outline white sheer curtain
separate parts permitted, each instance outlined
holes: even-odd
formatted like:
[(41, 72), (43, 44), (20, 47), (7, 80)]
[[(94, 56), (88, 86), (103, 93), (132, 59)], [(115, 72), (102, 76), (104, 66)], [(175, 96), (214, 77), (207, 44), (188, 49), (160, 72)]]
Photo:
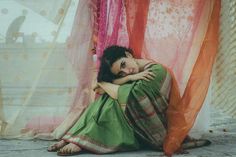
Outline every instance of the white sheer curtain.
[(78, 79), (75, 72), (66, 56), (67, 46), (67, 39), (70, 35), (79, 0), (53, 0), (47, 1), (25, 0), (17, 0), (13, 1), (3, 0), (0, 3), (0, 23), (1, 25), (0, 36), (0, 121), (1, 137), (6, 138), (31, 138), (35, 137), (44, 138), (54, 138), (50, 134), (64, 119), (73, 101), (77, 86)]
[(51, 1), (45, 0), (39, 0), (41, 1), (35, 0), (13, 0), (16, 1), (18, 3), (23, 5), (44, 17), (53, 22), (56, 24), (58, 24), (67, 12), (71, 2), (71, 0), (49, 0)]

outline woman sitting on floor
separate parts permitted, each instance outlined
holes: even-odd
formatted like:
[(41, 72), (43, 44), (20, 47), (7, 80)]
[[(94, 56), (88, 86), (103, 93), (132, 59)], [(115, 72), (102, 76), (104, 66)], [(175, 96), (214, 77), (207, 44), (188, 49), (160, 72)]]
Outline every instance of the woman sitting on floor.
[[(57, 155), (71, 155), (80, 153), (83, 150), (87, 150), (99, 154), (110, 153), (120, 151), (136, 150), (145, 147), (152, 148), (156, 150), (161, 150), (166, 133), (167, 127), (166, 112), (168, 105), (169, 97), (169, 93), (171, 89), (171, 76), (167, 70), (162, 65), (146, 59), (135, 59), (132, 54), (132, 50), (124, 47), (116, 46), (106, 48), (101, 59), (101, 64), (97, 79), (98, 82), (95, 91), (103, 95), (99, 97), (96, 101), (89, 105), (86, 110), (74, 125), (59, 142), (49, 147), (47, 151), (58, 151)], [(195, 146), (202, 146), (211, 143), (207, 140), (191, 140), (187, 137), (182, 147), (187, 148)]]

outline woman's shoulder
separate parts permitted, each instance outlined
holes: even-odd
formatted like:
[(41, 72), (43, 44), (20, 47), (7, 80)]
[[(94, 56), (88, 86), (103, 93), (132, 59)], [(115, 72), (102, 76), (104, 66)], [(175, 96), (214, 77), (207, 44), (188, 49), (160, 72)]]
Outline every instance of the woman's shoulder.
[(144, 70), (145, 70), (154, 66), (160, 65), (162, 65), (156, 62), (155, 61), (149, 60), (149, 62), (144, 65)]
[(167, 68), (164, 66), (162, 66), (164, 65), (157, 62), (153, 61), (148, 63), (147, 63), (144, 68), (144, 70), (149, 69), (153, 71), (154, 73), (154, 71), (158, 72), (159, 71), (165, 71), (169, 72), (168, 68)]

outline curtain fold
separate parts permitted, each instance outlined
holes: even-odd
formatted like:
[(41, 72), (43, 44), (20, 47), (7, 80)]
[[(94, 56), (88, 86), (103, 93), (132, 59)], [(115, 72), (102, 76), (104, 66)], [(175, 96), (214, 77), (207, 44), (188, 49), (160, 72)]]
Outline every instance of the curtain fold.
[[(72, 61), (72, 65), (77, 68), (78, 86), (74, 101), (66, 118), (60, 126), (53, 133), (54, 137), (59, 138), (76, 122), (82, 113), (94, 98), (94, 94), (92, 89), (92, 85), (96, 82), (97, 68), (100, 63), (99, 59), (97, 60), (96, 67), (92, 66), (84, 66), (87, 65), (94, 65), (92, 56), (94, 52), (89, 51), (93, 48), (95, 48), (97, 58), (101, 57), (103, 51), (107, 46), (116, 44), (123, 45), (121, 44), (127, 45), (126, 39), (125, 41), (126, 35), (124, 29), (124, 24), (121, 24), (125, 21), (124, 16), (124, 10), (122, 0), (94, 1), (80, 1), (80, 3), (77, 12), (77, 17), (75, 18), (75, 22), (74, 27), (71, 34), (71, 40), (69, 40), (69, 57)], [(97, 40), (93, 38), (97, 38)]]
[(142, 49), (142, 56), (146, 58), (152, 59), (161, 63), (167, 66), (173, 71), (180, 89), (181, 95), (183, 94), (185, 88), (193, 66), (197, 59), (202, 41), (203, 41), (209, 19), (209, 15), (211, 14), (211, 1), (197, 0), (191, 0), (187, 1), (151, 1), (149, 11), (146, 31), (145, 36), (144, 45)]
[(70, 109), (66, 117), (62, 123), (56, 128), (52, 134), (54, 138), (58, 139), (62, 137), (73, 125), (75, 123), (86, 108), (94, 98), (94, 94), (92, 88), (94, 81), (94, 73), (95, 69), (91, 50), (93, 47), (92, 37), (93, 33), (92, 12), (90, 5), (90, 1), (84, 0), (80, 0), (78, 5), (74, 22), (72, 30), (67, 42), (67, 56), (70, 62), (74, 68), (78, 80), (77, 85), (76, 91), (73, 102), (70, 105)]
[(100, 8), (99, 14), (98, 31), (98, 37), (96, 47), (96, 53), (98, 58), (97, 63), (97, 67), (99, 67), (100, 63), (99, 59), (102, 55), (104, 49), (109, 46), (112, 45), (116, 44), (125, 46), (129, 45), (126, 43), (128, 42), (126, 32), (124, 26), (125, 19), (124, 16), (124, 5), (122, 0), (109, 0), (105, 1), (101, 0), (98, 7), (96, 8)]
[(40, 15), (46, 18), (56, 24), (60, 24), (59, 23), (62, 19), (67, 11), (70, 5), (71, 1), (72, 0), (49, 0), (51, 1), (43, 0), (39, 1), (35, 0), (13, 0), (31, 9)]
[(148, 0), (142, 1), (144, 0), (125, 0), (125, 4), (127, 19), (127, 29), (129, 37), (129, 47), (131, 47), (132, 48), (134, 52), (134, 56), (137, 58), (141, 58), (142, 50), (144, 42), (144, 37), (146, 29), (147, 18), (149, 10), (149, 5), (150, 1)]
[[(68, 9), (61, 14), (62, 18), (58, 24), (55, 24), (43, 16), (37, 14), (29, 8), (22, 5), (15, 1), (1, 1), (0, 4), (4, 11), (0, 13), (0, 20), (3, 21), (1, 26), (0, 55), (0, 68), (1, 92), (2, 102), (0, 106), (1, 118), (4, 122), (0, 123), (1, 131), (0, 138), (18, 138), (31, 139), (33, 138), (54, 139), (51, 133), (64, 119), (71, 103), (74, 95), (77, 81), (73, 70), (70, 64), (65, 57), (66, 45), (66, 39), (71, 28), (70, 24), (72, 20), (78, 0), (73, 0)], [(32, 6), (38, 4), (31, 1)], [(65, 3), (59, 3), (64, 7), (68, 7), (62, 5)], [(53, 10), (56, 12), (59, 10)]]

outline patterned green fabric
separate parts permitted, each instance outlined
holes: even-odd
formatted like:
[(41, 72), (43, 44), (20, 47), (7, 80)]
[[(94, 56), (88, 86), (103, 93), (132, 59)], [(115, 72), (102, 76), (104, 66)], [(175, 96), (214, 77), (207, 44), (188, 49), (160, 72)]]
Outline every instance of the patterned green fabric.
[[(91, 104), (89, 106), (77, 122), (62, 139), (69, 142), (76, 144), (83, 148), (96, 153), (109, 153), (117, 151), (123, 151), (139, 149), (142, 146), (140, 138), (152, 145), (157, 149), (161, 144), (165, 135), (166, 127), (165, 113), (167, 106), (167, 99), (162, 95), (161, 90), (165, 81), (167, 74), (166, 70), (160, 65), (155, 64), (151, 66), (150, 70), (152, 70), (156, 75), (155, 80), (149, 81), (143, 81), (141, 80), (121, 85), (118, 91), (118, 100), (114, 100), (106, 94), (102, 95), (98, 100)], [(125, 112), (121, 108), (121, 104), (126, 104)]]
[[(152, 65), (151, 70), (156, 76), (154, 80), (150, 81), (137, 81), (130, 92), (127, 100), (127, 104), (125, 114), (129, 122), (136, 132), (138, 134), (148, 143), (156, 149), (161, 148), (164, 138), (166, 134), (167, 123), (166, 118), (166, 112), (168, 105), (168, 97), (163, 96), (169, 93), (162, 93), (162, 91), (169, 91), (162, 88), (170, 88), (171, 83), (171, 79), (168, 80), (167, 77), (171, 78), (170, 75), (161, 65)], [(167, 80), (168, 86), (163, 86), (166, 82)]]
[(65, 140), (77, 144), (81, 147), (96, 153), (108, 153), (117, 151), (139, 149), (139, 144), (132, 128), (128, 124), (125, 118), (122, 110), (117, 101), (112, 99), (107, 95), (105, 94), (96, 101), (89, 106), (77, 122), (69, 131), (63, 138)]

